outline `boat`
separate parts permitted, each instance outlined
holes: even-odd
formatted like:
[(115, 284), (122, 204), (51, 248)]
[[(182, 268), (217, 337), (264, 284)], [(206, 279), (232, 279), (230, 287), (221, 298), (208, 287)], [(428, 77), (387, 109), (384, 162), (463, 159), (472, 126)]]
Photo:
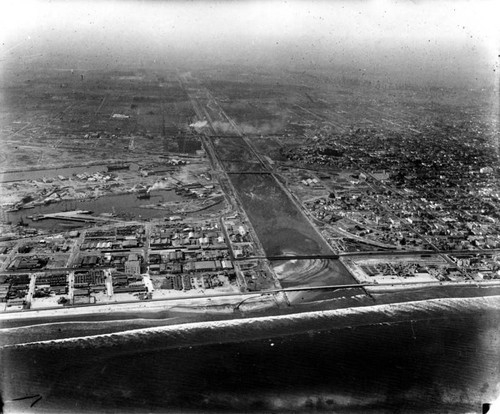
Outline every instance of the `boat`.
[(112, 218), (118, 216), (115, 213), (105, 212), (101, 213), (100, 214), (101, 217)]
[(66, 211), (62, 212), (62, 214), (77, 215), (89, 215), (93, 213), (93, 211), (91, 210), (68, 210), (70, 211)]

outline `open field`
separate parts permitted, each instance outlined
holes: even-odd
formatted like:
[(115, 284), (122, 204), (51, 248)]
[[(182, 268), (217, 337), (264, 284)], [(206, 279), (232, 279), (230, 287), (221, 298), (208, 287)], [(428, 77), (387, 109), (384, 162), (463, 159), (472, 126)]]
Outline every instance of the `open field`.
[(0, 171), (16, 170), (41, 166), (55, 166), (92, 160), (123, 160), (135, 154), (157, 153), (159, 149), (174, 152), (186, 151), (186, 143), (177, 141), (178, 132), (187, 131), (194, 114), (186, 94), (180, 87), (176, 79), (139, 71), (108, 71), (40, 70), (31, 72), (24, 72), (13, 78), (2, 88), (3, 99), (2, 128), (0, 135), (2, 142), (2, 155), (0, 161)]
[(6, 2), (0, 10), (0, 320), (0, 411), (8, 413), (306, 413), (476, 413), (500, 403), (500, 63), (495, 0), (419, 2), (319, 1), (50, 1)]
[[(8, 201), (2, 220), (11, 222), (10, 231), (23, 235), (43, 234), (55, 224), (49, 220), (27, 229), (15, 224), (37, 214), (82, 208), (111, 219), (149, 221), (156, 223), (186, 219), (185, 214), (223, 220), (223, 215), (249, 217), (249, 229), (234, 228), (230, 240), (243, 248), (233, 249), (232, 255), (254, 254), (257, 258), (294, 255), (313, 258), (275, 264), (269, 274), (250, 272), (235, 264), (238, 275), (236, 290), (260, 290), (253, 278), (256, 274), (286, 288), (354, 283), (340, 261), (320, 259), (316, 256), (358, 252), (386, 252), (372, 259), (376, 262), (385, 261), (393, 264), (365, 270), (381, 273), (363, 277), (371, 283), (395, 280), (391, 271), (404, 282), (415, 266), (394, 265), (387, 250), (437, 250), (449, 236), (454, 248), (466, 249), (497, 244), (495, 213), (487, 203), (495, 202), (495, 187), (490, 185), (497, 174), (493, 151), (487, 151), (494, 128), (482, 106), (490, 97), (479, 90), (435, 89), (395, 83), (379, 84), (376, 77), (360, 79), (343, 71), (333, 74), (319, 70), (313, 75), (295, 72), (204, 70), (190, 72), (145, 70), (53, 71), (47, 69), (36, 73), (27, 71), (7, 82), (3, 89), (5, 103), (1, 136), (6, 148), (0, 160), (0, 170), (24, 171), (20, 173), (5, 173), (3, 188)], [(429, 154), (447, 155), (430, 142), (435, 136), (447, 141), (455, 132), (454, 161), (445, 173), (455, 180), (460, 164), (472, 171), (469, 182), (480, 185), (474, 196), (482, 202), (465, 206), (470, 234), (456, 229), (459, 218), (452, 204), (439, 206), (431, 190), (425, 193), (421, 187), (435, 176), (422, 174)], [(154, 239), (155, 244), (189, 245), (193, 237), (174, 241), (162, 236)], [(176, 266), (165, 263), (154, 263), (155, 271), (178, 272)], [(465, 273), (458, 261), (454, 270), (442, 275), (451, 280)], [(496, 259), (492, 259), (486, 278), (496, 279)], [(247, 231), (258, 236), (246, 245), (241, 243)], [(412, 170), (402, 171), (409, 158), (417, 157)], [(321, 292), (321, 300), (336, 297), (338, 292)], [(474, 155), (469, 163), (462, 154), (467, 146)], [(6, 250), (1, 257), (5, 268), (12, 256)], [(408, 193), (400, 182), (405, 180), (414, 186)], [(476, 268), (470, 267), (471, 278), (479, 282)], [(472, 134), (471, 144), (462, 142), (467, 134)], [(423, 256), (421, 266), (434, 266)], [(361, 289), (354, 289), (351, 295), (365, 295)], [(475, 171), (493, 165), (485, 174)], [(456, 242), (462, 236), (469, 244)], [(290, 292), (289, 298), (304, 297)], [(315, 292), (307, 297), (320, 298)], [(209, 255), (197, 257), (207, 261)], [(43, 168), (45, 172), (28, 171)], [(110, 166), (119, 170), (105, 171)]]

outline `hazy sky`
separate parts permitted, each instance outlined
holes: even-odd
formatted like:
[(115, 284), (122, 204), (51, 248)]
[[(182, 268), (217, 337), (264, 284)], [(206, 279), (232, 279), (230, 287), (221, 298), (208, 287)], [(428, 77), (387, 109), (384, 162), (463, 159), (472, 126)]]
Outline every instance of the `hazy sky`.
[(500, 10), (497, 1), (222, 1), (71, 1), (3, 1), (0, 22), (1, 46), (0, 63), (33, 59), (37, 55), (66, 54), (69, 62), (95, 55), (105, 64), (130, 60), (150, 59), (165, 62), (170, 60), (193, 61), (210, 64), (216, 62), (249, 64), (253, 62), (283, 65), (352, 65), (369, 70), (390, 65), (422, 71), (452, 70), (456, 73), (486, 72), (492, 75), (497, 71), (500, 39), (497, 20)]

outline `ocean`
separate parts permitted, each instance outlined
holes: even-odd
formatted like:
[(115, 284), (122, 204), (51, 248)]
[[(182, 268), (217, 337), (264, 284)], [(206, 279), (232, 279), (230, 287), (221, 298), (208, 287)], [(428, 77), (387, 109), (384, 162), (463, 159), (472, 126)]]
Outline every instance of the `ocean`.
[(5, 412), (110, 412), (296, 412), (319, 411), (342, 413), (482, 413), (482, 403), (493, 402), (500, 394), (500, 303), (498, 295), (487, 298), (443, 299), (349, 309), (194, 323), (138, 329), (104, 335), (33, 342), (2, 348), (2, 395)]

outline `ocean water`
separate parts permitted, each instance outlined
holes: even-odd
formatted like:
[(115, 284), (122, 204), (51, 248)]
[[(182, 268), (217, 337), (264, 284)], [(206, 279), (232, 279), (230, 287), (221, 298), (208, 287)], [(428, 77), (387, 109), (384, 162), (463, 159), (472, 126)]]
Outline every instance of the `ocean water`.
[(500, 395), (500, 302), (496, 297), (450, 299), (319, 312), (240, 319), (131, 330), (113, 334), (27, 343), (2, 349), (2, 395), (5, 412), (247, 412), (320, 411), (342, 413), (481, 413), (483, 403), (492, 402)]

